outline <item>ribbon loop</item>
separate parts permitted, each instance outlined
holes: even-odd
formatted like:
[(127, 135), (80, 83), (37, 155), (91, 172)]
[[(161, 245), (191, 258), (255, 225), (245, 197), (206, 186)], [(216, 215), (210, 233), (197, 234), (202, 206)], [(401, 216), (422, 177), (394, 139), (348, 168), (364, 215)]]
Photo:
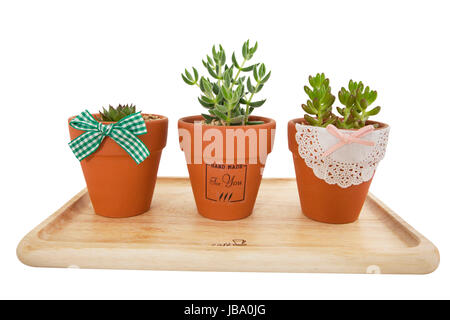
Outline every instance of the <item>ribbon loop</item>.
[(343, 133), (333, 125), (329, 124), (326, 128), (328, 132), (340, 140), (338, 143), (331, 147), (323, 153), (322, 158), (327, 156), (339, 149), (345, 145), (355, 143), (368, 146), (374, 146), (374, 142), (372, 141), (361, 139), (360, 138), (365, 136), (374, 130), (373, 125), (369, 125), (349, 134)]
[(106, 135), (111, 138), (130, 155), (138, 165), (151, 154), (146, 146), (136, 135), (146, 134), (147, 130), (144, 119), (140, 113), (134, 113), (120, 120), (116, 123), (110, 124), (104, 124), (98, 121), (86, 110), (74, 119), (70, 121), (70, 126), (78, 130), (87, 131), (70, 142), (69, 145), (78, 160), (82, 160), (96, 151)]

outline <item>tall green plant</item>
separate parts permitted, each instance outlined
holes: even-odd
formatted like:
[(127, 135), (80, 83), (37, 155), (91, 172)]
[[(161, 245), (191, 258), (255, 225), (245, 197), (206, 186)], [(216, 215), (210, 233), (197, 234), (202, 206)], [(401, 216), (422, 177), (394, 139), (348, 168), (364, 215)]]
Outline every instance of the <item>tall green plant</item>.
[(201, 105), (209, 111), (201, 114), (207, 124), (217, 124), (226, 126), (237, 125), (250, 125), (264, 123), (261, 121), (249, 121), (249, 116), (255, 108), (261, 107), (265, 103), (266, 99), (255, 101), (253, 100), (255, 95), (260, 92), (270, 77), (271, 71), (267, 72), (266, 67), (263, 63), (256, 63), (246, 67), (247, 62), (251, 60), (258, 47), (258, 42), (252, 48), (248, 39), (242, 46), (242, 63), (237, 61), (235, 52), (233, 52), (230, 65), (226, 64), (226, 54), (221, 44), (217, 50), (215, 45), (212, 49), (212, 56), (207, 55), (206, 60), (202, 60), (203, 64), (210, 76), (210, 77), (199, 76), (197, 69), (193, 67), (191, 73), (186, 69), (181, 76), (185, 83), (192, 86), (196, 86), (200, 88), (201, 94), (198, 100)]

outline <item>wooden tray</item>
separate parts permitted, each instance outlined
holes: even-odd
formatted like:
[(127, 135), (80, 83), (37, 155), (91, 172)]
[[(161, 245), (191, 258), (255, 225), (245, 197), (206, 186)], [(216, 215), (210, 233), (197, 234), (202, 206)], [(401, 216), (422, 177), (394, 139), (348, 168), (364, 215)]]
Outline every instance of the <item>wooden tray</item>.
[(356, 223), (344, 225), (332, 225), (314, 222), (301, 214), (295, 179), (263, 179), (253, 215), (240, 221), (222, 222), (205, 219), (197, 213), (189, 181), (185, 178), (158, 178), (151, 210), (140, 216), (122, 219), (111, 219), (95, 215), (86, 190), (82, 191), (59, 210), (29, 233), (20, 243), (17, 250), (19, 259), (25, 264), (37, 267), (68, 267), (91, 268), (172, 270), (221, 271), (297, 272), (318, 273), (368, 273), (423, 274), (433, 272), (440, 262), (437, 248), (428, 240), (412, 228), (371, 194), (367, 199), (360, 218)]

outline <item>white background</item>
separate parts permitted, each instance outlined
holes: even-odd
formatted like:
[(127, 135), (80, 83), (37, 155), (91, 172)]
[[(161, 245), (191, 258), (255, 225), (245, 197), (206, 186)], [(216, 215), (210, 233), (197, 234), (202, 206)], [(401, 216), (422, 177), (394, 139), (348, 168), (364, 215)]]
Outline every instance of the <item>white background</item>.
[[(447, 1), (226, 1), (0, 1), (0, 145), (1, 151), (0, 298), (246, 298), (250, 299), (339, 298), (449, 298), (449, 208), (449, 111), (450, 7)], [(300, 105), (307, 99), (302, 88), (310, 73), (325, 72), (335, 93), (351, 79), (363, 81), (378, 91), (378, 102), (383, 111), (374, 119), (389, 123), (392, 127), (387, 153), (376, 174), (371, 191), (435, 244), (441, 252), (441, 265), (433, 274), (423, 276), (238, 273), (80, 270), (31, 268), (21, 264), (16, 257), (15, 249), (22, 237), (85, 186), (78, 162), (68, 148), (67, 118), (87, 108), (93, 112), (109, 104), (134, 103), (145, 112), (164, 114), (170, 118), (168, 143), (161, 160), (159, 176), (188, 176), (184, 158), (178, 146), (176, 123), (178, 118), (204, 111), (197, 102), (198, 90), (184, 84), (180, 77), (181, 70), (194, 65), (202, 70), (201, 61), (214, 43), (222, 43), (230, 56), (248, 38), (259, 41), (259, 50), (253, 59), (265, 62), (273, 76), (259, 96), (269, 98), (258, 114), (276, 119), (278, 128), (274, 152), (269, 156), (265, 176), (294, 177), (293, 163), (287, 147), (286, 121), (303, 115)]]

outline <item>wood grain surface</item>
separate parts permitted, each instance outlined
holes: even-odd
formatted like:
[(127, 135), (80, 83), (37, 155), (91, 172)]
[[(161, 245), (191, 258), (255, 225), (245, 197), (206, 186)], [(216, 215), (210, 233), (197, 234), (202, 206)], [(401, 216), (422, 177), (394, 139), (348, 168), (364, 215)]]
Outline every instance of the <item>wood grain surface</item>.
[(37, 267), (55, 267), (170, 270), (278, 272), (423, 274), (433, 272), (439, 264), (439, 254), (437, 248), (372, 195), (367, 198), (360, 219), (355, 223), (343, 225), (331, 225), (313, 221), (302, 215), (299, 202), (295, 179), (263, 179), (253, 214), (246, 219), (226, 222), (206, 219), (197, 213), (190, 184), (188, 178), (158, 178), (151, 209), (145, 214), (131, 218), (113, 219), (95, 215), (86, 190), (82, 191), (55, 213), (24, 237), (17, 249), (18, 258), (25, 264)]

